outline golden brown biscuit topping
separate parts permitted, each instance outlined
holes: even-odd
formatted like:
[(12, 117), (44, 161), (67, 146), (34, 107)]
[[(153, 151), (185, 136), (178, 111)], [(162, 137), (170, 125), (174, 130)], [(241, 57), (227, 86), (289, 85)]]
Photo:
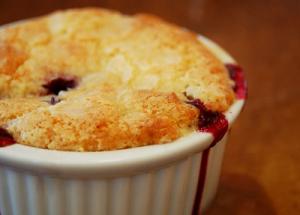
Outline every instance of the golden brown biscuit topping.
[[(47, 16), (1, 28), (0, 36), (0, 122), (19, 143), (38, 147), (61, 150), (90, 151), (109, 150), (169, 142), (196, 130), (199, 110), (186, 102), (187, 97), (199, 98), (209, 110), (225, 112), (235, 99), (231, 81), (225, 67), (197, 38), (194, 34), (149, 15), (124, 16), (119, 13), (101, 9), (72, 9), (51, 14)], [(59, 96), (51, 97), (52, 93)]]

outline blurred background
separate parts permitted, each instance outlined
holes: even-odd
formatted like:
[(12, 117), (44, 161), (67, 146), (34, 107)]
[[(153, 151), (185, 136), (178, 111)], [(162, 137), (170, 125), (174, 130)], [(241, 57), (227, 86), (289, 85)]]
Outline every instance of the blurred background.
[(73, 7), (98, 6), (119, 10), (124, 13), (134, 14), (140, 12), (146, 12), (158, 15), (169, 21), (186, 27), (211, 38), (232, 54), (245, 69), (249, 87), (249, 98), (244, 110), (231, 133), (230, 143), (227, 147), (218, 194), (213, 206), (207, 211), (207, 215), (264, 214), (272, 215), (277, 214), (300, 214), (300, 89), (300, 0), (246, 0), (242, 1), (232, 0), (105, 0), (0, 0), (0, 25), (21, 19), (45, 14), (54, 10)]

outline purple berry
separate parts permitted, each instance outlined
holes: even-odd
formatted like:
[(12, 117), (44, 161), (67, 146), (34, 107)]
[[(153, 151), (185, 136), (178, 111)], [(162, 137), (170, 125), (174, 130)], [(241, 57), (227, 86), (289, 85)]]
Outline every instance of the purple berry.
[(234, 85), (233, 89), (235, 92), (238, 99), (245, 99), (247, 96), (247, 86), (244, 78), (244, 74), (242, 69), (240, 66), (233, 64), (225, 64), (225, 66), (227, 69), (229, 73), (231, 79), (235, 82), (235, 87)]
[(61, 91), (66, 91), (69, 89), (75, 88), (77, 86), (77, 82), (75, 78), (65, 77), (58, 77), (60, 78), (56, 78), (43, 85), (43, 87), (47, 90), (47, 94), (52, 94), (59, 95), (57, 94)]
[(14, 144), (15, 143), (16, 143), (14, 139), (5, 129), (0, 127), (0, 147), (3, 147)]
[(228, 122), (226, 118), (222, 113), (214, 111), (208, 110), (202, 102), (198, 99), (195, 99), (191, 101), (186, 102), (198, 108), (200, 111), (199, 119), (198, 124), (198, 130), (204, 132), (208, 132), (212, 134), (214, 136), (214, 140), (211, 146), (211, 147), (215, 145), (218, 141), (222, 139), (228, 129)]

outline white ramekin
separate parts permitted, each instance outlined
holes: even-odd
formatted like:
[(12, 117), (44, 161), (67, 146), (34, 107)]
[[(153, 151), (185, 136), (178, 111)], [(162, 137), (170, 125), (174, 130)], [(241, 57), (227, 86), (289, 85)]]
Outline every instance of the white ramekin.
[[(208, 149), (213, 139), (211, 134), (196, 132), (168, 144), (147, 146), (122, 150), (99, 152), (68, 152), (40, 149), (17, 144), (6, 147), (0, 148), (0, 207), (2, 215), (127, 215), (178, 215), (188, 215), (192, 213), (198, 182), (203, 153), (209, 151), (206, 172), (200, 207), (201, 212), (210, 204), (216, 193), (227, 135), (213, 147)], [(212, 41), (200, 36), (199, 39), (208, 47), (225, 63), (235, 63), (232, 58)], [(245, 100), (237, 100), (225, 114), (230, 126), (239, 114)]]

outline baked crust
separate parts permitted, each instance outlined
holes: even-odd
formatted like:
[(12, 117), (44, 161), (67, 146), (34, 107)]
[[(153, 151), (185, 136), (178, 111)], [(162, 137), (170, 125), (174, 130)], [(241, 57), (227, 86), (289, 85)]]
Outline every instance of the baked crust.
[[(0, 29), (0, 99), (0, 123), (11, 133), (18, 143), (39, 147), (60, 150), (89, 151), (109, 150), (170, 142), (196, 129), (199, 110), (185, 102), (188, 97), (198, 98), (211, 110), (225, 112), (235, 99), (230, 79), (224, 66), (197, 38), (195, 34), (147, 14), (139, 14), (132, 16), (126, 16), (117, 12), (96, 8), (85, 8), (61, 11)], [(77, 87), (68, 91), (61, 91), (57, 97), (60, 102), (55, 105), (42, 101), (41, 97), (48, 94), (45, 84), (51, 80), (61, 77), (75, 78), (78, 83)]]

